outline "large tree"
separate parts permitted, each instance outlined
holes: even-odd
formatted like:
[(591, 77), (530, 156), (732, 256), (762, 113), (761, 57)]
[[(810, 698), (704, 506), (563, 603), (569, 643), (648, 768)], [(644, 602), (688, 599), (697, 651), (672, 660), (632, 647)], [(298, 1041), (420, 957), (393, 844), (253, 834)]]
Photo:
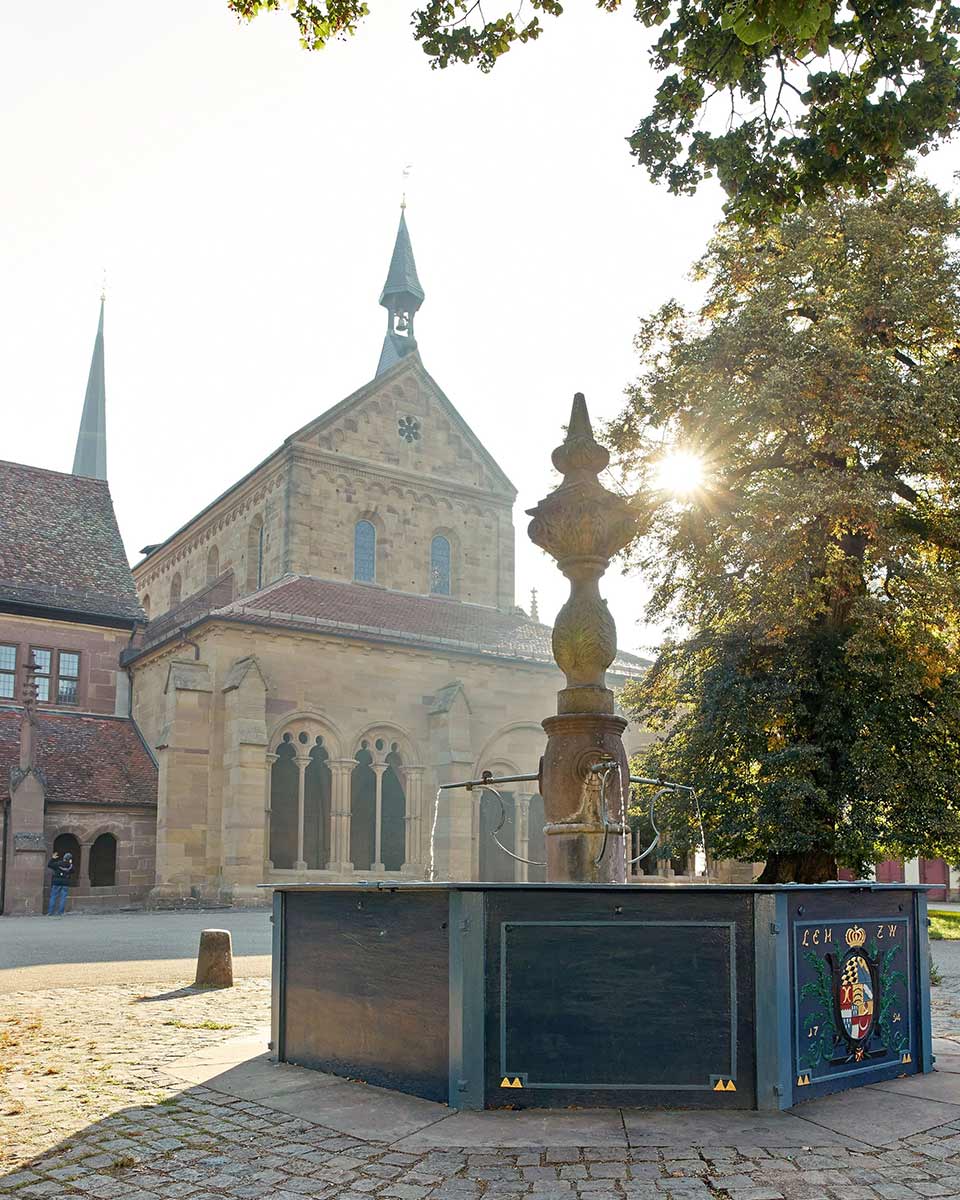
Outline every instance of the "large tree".
[[(722, 226), (698, 267), (706, 298), (693, 314), (671, 302), (644, 324), (637, 341), (644, 369), (610, 434), (627, 472), (636, 478), (646, 523), (632, 561), (654, 588), (649, 618), (672, 622), (673, 632), (646, 678), (625, 697), (636, 716), (664, 733), (643, 769), (697, 786), (710, 850), (717, 856), (767, 861), (763, 881), (816, 882), (835, 877), (837, 864), (857, 869), (890, 856), (960, 856), (960, 260), (958, 203), (909, 173), (873, 202), (835, 200), (805, 209), (764, 232)], [(703, 483), (683, 499), (656, 488), (666, 447), (676, 447), (703, 460)], [(681, 807), (671, 820), (683, 843), (683, 822), (696, 819)]]
[[(924, 153), (954, 129), (960, 116), (960, 6), (942, 0), (632, 0), (636, 20), (654, 31), (649, 60), (662, 77), (651, 109), (629, 137), (630, 150), (654, 180), (664, 180), (675, 193), (692, 193), (704, 178), (716, 175), (729, 197), (728, 212), (753, 221), (815, 199), (835, 187), (865, 193), (883, 187), (889, 172), (913, 152)], [(516, 12), (485, 8), (476, 0), (426, 0), (412, 14), (413, 32), (435, 67), (474, 62), (485, 72), (516, 44), (535, 41), (543, 31), (541, 16), (560, 17), (564, 10), (559, 0), (531, 0), (525, 15), (521, 0)], [(289, 9), (306, 49), (319, 49), (338, 37), (353, 34), (368, 13), (366, 0), (228, 0), (230, 9), (247, 19), (264, 10)], [(595, 0), (597, 7), (613, 12), (622, 0)]]

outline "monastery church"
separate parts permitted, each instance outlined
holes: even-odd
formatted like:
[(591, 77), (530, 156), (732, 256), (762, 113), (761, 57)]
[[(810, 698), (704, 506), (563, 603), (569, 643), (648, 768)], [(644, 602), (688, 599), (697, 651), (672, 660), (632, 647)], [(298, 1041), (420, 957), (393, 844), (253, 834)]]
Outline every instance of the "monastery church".
[[(111, 808), (119, 862), (129, 861), (137, 882), (114, 880), (114, 900), (174, 905), (197, 900), (265, 904), (264, 882), (425, 878), (430, 868), (432, 834), (436, 878), (503, 880), (543, 879), (543, 805), (534, 783), (515, 785), (502, 796), (445, 791), (435, 809), (438, 785), (479, 775), (535, 773), (546, 740), (539, 721), (553, 712), (563, 677), (552, 661), (550, 628), (515, 605), (514, 486), (424, 366), (413, 328), (424, 297), (403, 212), (380, 301), (388, 326), (372, 380), (291, 435), (251, 471), (165, 540), (145, 547), (123, 602), (139, 618), (113, 663), (114, 703), (143, 745), (138, 800), (153, 768), (155, 779), (155, 844), (132, 851), (133, 822), (117, 821), (121, 803)], [(99, 488), (107, 506), (105, 416), (102, 404), (85, 407), (79, 442), (87, 448), (83, 469), (71, 476), (28, 469), (40, 476)], [(7, 650), (18, 661), (0, 711), (24, 724), (22, 697), (30, 653), (52, 638), (22, 629)], [(643, 670), (645, 661), (622, 653), (609, 672), (614, 687)], [(83, 865), (75, 905), (103, 899)], [(40, 776), (55, 779), (57, 751), (49, 736)], [(58, 705), (48, 698), (34, 702), (34, 723), (51, 720)], [(47, 798), (46, 841), (66, 835)], [(73, 834), (81, 859), (92, 851), (80, 829)], [(31, 766), (10, 735), (7, 756)], [(640, 732), (632, 729), (628, 752), (640, 747)], [(5, 595), (0, 579), (0, 643)]]

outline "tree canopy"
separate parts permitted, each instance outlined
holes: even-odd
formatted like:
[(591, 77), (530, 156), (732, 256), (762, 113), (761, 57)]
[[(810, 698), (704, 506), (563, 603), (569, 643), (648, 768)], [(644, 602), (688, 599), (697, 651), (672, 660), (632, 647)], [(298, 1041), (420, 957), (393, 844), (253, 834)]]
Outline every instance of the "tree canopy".
[[(960, 6), (942, 0), (632, 0), (635, 19), (653, 32), (649, 59), (661, 78), (650, 113), (642, 117), (628, 139), (630, 151), (654, 180), (663, 180), (673, 193), (692, 193), (705, 178), (715, 176), (728, 194), (727, 213), (754, 222), (821, 197), (835, 187), (864, 195), (883, 187), (889, 174), (911, 153), (924, 153), (953, 131), (960, 116)], [(563, 16), (560, 0), (534, 0), (488, 18), (478, 0), (425, 0), (411, 15), (413, 33), (435, 68), (470, 62), (487, 72), (516, 45), (536, 41), (545, 30), (542, 18)], [(306, 49), (320, 49), (337, 37), (354, 34), (369, 11), (364, 0), (228, 0), (229, 8), (248, 20), (264, 10), (289, 9)], [(623, 0), (595, 0), (597, 7), (613, 13)]]
[[(628, 688), (624, 700), (638, 718), (664, 733), (642, 769), (697, 786), (709, 848), (715, 856), (766, 861), (765, 881), (816, 882), (888, 857), (960, 856), (960, 256), (960, 206), (909, 173), (873, 202), (836, 199), (803, 209), (765, 231), (723, 225), (698, 267), (706, 298), (695, 313), (670, 302), (643, 324), (637, 342), (643, 369), (610, 436), (644, 503), (644, 533), (631, 552), (633, 564), (654, 587), (648, 617), (672, 623), (672, 632), (646, 678)], [(667, 444), (701, 457), (704, 483), (685, 498), (672, 498), (653, 485)], [(693, 814), (678, 810), (671, 818), (676, 837), (697, 841)]]

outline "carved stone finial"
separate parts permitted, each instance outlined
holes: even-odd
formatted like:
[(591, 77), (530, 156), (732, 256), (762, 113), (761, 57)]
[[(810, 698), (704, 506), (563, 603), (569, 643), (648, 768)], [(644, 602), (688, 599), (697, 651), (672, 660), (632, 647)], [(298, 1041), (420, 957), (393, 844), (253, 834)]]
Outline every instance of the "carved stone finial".
[(35, 714), (38, 696), (37, 674), (38, 668), (36, 661), (31, 651), (27, 662), (23, 686), (23, 705), (25, 714), (29, 720), (33, 720)]
[(565, 440), (553, 453), (553, 463), (564, 476), (563, 483), (527, 514), (533, 518), (527, 531), (532, 541), (553, 556), (571, 584), (570, 596), (557, 618), (553, 634), (554, 657), (566, 676), (567, 688), (560, 696), (560, 712), (613, 712), (613, 696), (605, 687), (605, 671), (616, 655), (616, 627), (597, 586), (613, 555), (631, 541), (636, 531), (635, 518), (627, 501), (604, 488), (596, 477), (609, 464), (609, 453), (594, 438), (584, 396), (576, 393)]

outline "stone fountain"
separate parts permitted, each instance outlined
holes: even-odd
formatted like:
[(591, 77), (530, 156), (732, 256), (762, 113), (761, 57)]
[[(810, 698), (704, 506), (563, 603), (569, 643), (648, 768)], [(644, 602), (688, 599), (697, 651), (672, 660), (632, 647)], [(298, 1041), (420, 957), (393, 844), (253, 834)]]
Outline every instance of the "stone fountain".
[[(922, 886), (871, 884), (732, 886), (629, 885), (625, 881), (625, 817), (630, 778), (614, 696), (604, 678), (616, 652), (616, 629), (598, 586), (610, 560), (636, 533), (630, 505), (598, 482), (609, 455), (594, 439), (583, 395), (576, 395), (564, 443), (552, 455), (564, 481), (531, 511), (530, 538), (553, 556), (570, 583), (570, 596), (554, 623), (553, 653), (566, 678), (554, 715), (542, 721), (548, 744), (536, 778), (545, 803), (546, 884), (416, 883), (297, 884), (274, 888), (273, 1045), (277, 1059), (467, 1108), (609, 1106), (784, 1109), (803, 1099), (932, 1069), (926, 900)], [(485, 777), (449, 787), (494, 787), (509, 780)]]

